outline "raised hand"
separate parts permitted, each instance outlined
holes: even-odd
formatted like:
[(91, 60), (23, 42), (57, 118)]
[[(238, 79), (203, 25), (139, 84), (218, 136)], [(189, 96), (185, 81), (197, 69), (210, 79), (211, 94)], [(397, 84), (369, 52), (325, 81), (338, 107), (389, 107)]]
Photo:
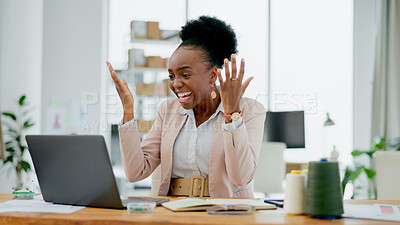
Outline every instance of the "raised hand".
[(244, 59), (241, 59), (239, 72), (237, 75), (236, 57), (233, 53), (231, 56), (231, 67), (232, 71), (230, 72), (228, 59), (224, 59), (225, 76), (226, 78), (224, 82), (219, 68), (218, 71), (218, 79), (220, 83), (220, 91), (222, 103), (224, 108), (225, 114), (231, 114), (235, 112), (240, 112), (239, 103), (241, 98), (248, 86), (250, 82), (254, 77), (249, 77), (243, 84), (242, 82), (244, 74), (245, 64)]
[(134, 111), (133, 109), (134, 99), (132, 94), (128, 87), (127, 83), (124, 79), (120, 80), (117, 74), (114, 70), (112, 66), (109, 62), (106, 62), (107, 65), (111, 74), (111, 76), (114, 82), (116, 89), (121, 100), (123, 106), (124, 114), (123, 122), (125, 123), (133, 119), (134, 117)]

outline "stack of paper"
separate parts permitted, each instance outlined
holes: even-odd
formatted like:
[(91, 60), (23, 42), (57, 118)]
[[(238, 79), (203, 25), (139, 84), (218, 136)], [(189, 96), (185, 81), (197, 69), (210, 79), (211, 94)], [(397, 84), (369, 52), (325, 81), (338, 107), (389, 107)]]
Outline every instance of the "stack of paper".
[(343, 217), (353, 218), (368, 219), (377, 220), (400, 221), (400, 206), (398, 205), (386, 205), (382, 204), (366, 205), (360, 205), (344, 204), (344, 208), (345, 214), (344, 212)]
[(35, 196), (35, 199), (31, 200), (13, 200), (7, 201), (3, 203), (0, 203), (0, 213), (5, 212), (36, 212), (57, 213), (72, 213), (81, 209), (86, 208), (83, 206), (78, 206), (66, 205), (54, 204), (47, 202), (43, 201), (41, 197)]
[(263, 200), (241, 199), (206, 199), (208, 200), (193, 198), (184, 199), (178, 200), (162, 203), (162, 206), (169, 209), (173, 211), (196, 211), (205, 210), (209, 207), (215, 205), (248, 205), (253, 206), (257, 209), (276, 209), (276, 206), (269, 204), (264, 203)]

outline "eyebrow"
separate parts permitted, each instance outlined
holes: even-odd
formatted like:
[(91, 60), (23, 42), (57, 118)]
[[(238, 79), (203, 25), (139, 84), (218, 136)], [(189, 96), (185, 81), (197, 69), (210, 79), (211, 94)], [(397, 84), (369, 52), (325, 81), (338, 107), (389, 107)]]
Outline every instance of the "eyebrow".
[[(181, 67), (180, 67), (176, 70), (180, 71), (178, 70), (188, 69), (192, 69), (192, 67), (188, 66), (183, 66)], [(168, 69), (168, 72), (172, 72), (172, 70), (170, 69)]]

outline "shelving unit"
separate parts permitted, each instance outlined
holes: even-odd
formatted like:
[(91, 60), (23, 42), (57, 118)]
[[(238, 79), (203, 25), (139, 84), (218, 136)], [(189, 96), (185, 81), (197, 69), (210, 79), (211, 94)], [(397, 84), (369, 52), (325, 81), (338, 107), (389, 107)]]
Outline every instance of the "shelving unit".
[[(167, 64), (165, 68), (147, 67), (136, 67), (135, 64), (134, 57), (131, 57), (129, 62), (132, 66), (126, 71), (128, 76), (133, 78), (129, 83), (133, 88), (133, 92), (136, 106), (135, 107), (135, 118), (139, 120), (150, 121), (155, 119), (159, 102), (172, 96), (170, 95), (168, 83), (164, 80), (168, 79)], [(132, 49), (142, 49), (146, 52), (147, 48), (163, 46), (164, 47), (169, 47), (171, 53), (179, 45), (179, 39), (176, 37), (171, 39), (165, 40), (137, 39), (133, 39), (130, 45)], [(147, 88), (146, 92), (153, 92), (153, 94), (147, 94), (139, 93), (138, 87), (143, 84)], [(150, 90), (154, 85), (154, 91)], [(142, 135), (146, 135), (144, 131)]]
[[(134, 106), (135, 120), (137, 121), (140, 134), (142, 140), (146, 135), (156, 117), (159, 103), (164, 100), (173, 96), (169, 89), (167, 80), (168, 78), (167, 64), (165, 68), (136, 66), (135, 65), (134, 57), (129, 57), (127, 69), (116, 71), (119, 77), (126, 80), (134, 98)], [(114, 169), (117, 181), (121, 194), (137, 194), (137, 189), (150, 188), (151, 182), (151, 177), (139, 182), (131, 183), (127, 181), (123, 172), (122, 160), (119, 147), (118, 124), (121, 121), (123, 113), (122, 105), (118, 96), (115, 91), (115, 87), (112, 81), (109, 82), (107, 93), (115, 104), (112, 111), (116, 113), (109, 113), (108, 117), (111, 139), (111, 159)], [(139, 49), (143, 50), (146, 56), (151, 56), (158, 55), (162, 56), (171, 55), (179, 44), (179, 39), (176, 37), (165, 40), (141, 39), (135, 39), (133, 34), (132, 36), (131, 43), (127, 46), (131, 49)], [(144, 88), (144, 94), (139, 92), (138, 87)], [(150, 53), (146, 53), (148, 49)], [(153, 91), (150, 87), (154, 87)]]

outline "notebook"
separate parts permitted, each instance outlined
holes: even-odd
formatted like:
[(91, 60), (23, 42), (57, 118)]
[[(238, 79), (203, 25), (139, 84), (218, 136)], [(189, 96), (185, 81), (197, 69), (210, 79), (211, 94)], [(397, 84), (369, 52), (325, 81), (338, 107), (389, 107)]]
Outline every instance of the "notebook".
[(160, 204), (169, 200), (162, 198), (138, 197), (131, 197), (123, 201), (121, 201), (104, 138), (99, 135), (27, 135), (26, 139), (35, 170), (43, 197), (46, 202), (52, 202), (58, 204), (62, 204), (123, 209), (129, 202), (150, 201)]
[(266, 209), (274, 209), (278, 208), (274, 205), (265, 203), (261, 200), (243, 199), (235, 199), (231, 198), (227, 199), (226, 198), (216, 199), (210, 199), (204, 200), (206, 199), (191, 198), (182, 199), (163, 203), (162, 202), (162, 206), (170, 210), (178, 212), (189, 211), (202, 211), (207, 209), (208, 207), (216, 205), (247, 205), (254, 206), (257, 210)]

